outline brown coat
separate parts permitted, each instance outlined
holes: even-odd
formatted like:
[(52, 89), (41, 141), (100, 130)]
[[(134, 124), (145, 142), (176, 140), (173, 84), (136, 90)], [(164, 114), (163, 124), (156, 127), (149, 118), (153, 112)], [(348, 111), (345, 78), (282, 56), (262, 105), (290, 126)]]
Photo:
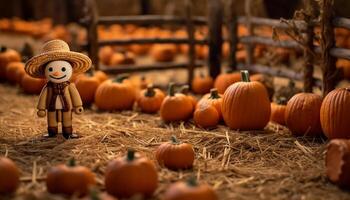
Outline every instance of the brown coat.
[[(78, 91), (76, 88), (74, 83), (70, 83), (64, 90), (64, 95), (67, 102), (68, 108), (68, 110), (71, 110), (75, 108), (80, 107), (83, 105)], [(52, 94), (51, 92), (48, 92), (48, 88), (47, 85), (45, 85), (41, 92), (39, 97), (39, 101), (37, 107), (38, 110), (44, 110), (49, 109), (49, 103), (51, 102)]]

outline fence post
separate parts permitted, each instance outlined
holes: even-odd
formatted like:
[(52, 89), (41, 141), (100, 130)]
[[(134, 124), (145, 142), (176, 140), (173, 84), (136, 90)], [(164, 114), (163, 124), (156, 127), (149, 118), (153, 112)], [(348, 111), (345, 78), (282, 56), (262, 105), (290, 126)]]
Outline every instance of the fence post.
[(208, 40), (209, 39), (208, 43), (209, 47), (209, 64), (208, 62), (209, 68), (210, 76), (214, 78), (216, 78), (216, 76), (220, 74), (221, 69), (222, 41), (223, 43), (222, 35), (223, 13), (223, 9), (222, 2), (218, 0), (208, 0), (208, 16), (209, 36)]
[(333, 8), (334, 0), (322, 0), (321, 7), (322, 12), (321, 13), (321, 44), (322, 62), (321, 64), (323, 72), (323, 87), (322, 91), (324, 96), (334, 89), (337, 83), (338, 75), (336, 67), (336, 58), (330, 55), (331, 48), (335, 47), (335, 39), (334, 28), (332, 22), (334, 15)]
[(97, 8), (95, 2), (95, 0), (86, 0), (85, 15), (89, 19), (88, 22), (87, 35), (88, 47), (87, 45), (88, 54), (92, 61), (93, 66), (92, 66), (91, 70), (97, 70), (99, 69), (99, 65), (98, 50), (99, 49), (98, 44), (98, 35), (97, 31), (98, 21), (98, 13)]
[(189, 48), (188, 55), (189, 62), (188, 65), (188, 84), (191, 88), (191, 84), (194, 76), (195, 60), (195, 32), (194, 25), (192, 19), (192, 1), (190, 0), (186, 0), (185, 4), (186, 10), (186, 25), (189, 42), (188, 43)]
[(237, 14), (235, 8), (235, 6), (236, 0), (229, 0), (229, 9), (227, 23), (229, 39), (229, 58), (228, 62), (229, 66), (233, 71), (237, 69), (237, 62), (236, 55), (238, 40), (238, 29)]
[[(251, 0), (245, 0), (245, 12), (247, 19), (247, 23), (246, 23), (248, 34), (248, 36), (252, 36), (254, 35), (253, 26), (251, 22)], [(248, 67), (249, 68), (253, 62), (254, 44), (249, 44), (251, 43), (245, 45), (245, 47), (247, 52), (246, 63)]]

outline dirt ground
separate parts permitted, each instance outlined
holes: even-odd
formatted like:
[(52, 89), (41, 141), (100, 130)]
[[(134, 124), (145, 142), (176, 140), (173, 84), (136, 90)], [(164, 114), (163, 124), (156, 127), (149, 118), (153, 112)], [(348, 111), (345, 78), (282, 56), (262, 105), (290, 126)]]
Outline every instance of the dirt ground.
[(93, 108), (88, 110), (81, 116), (74, 116), (74, 128), (82, 135), (80, 139), (66, 141), (61, 137), (54, 139), (44, 139), (42, 136), (46, 128), (46, 123), (45, 119), (37, 117), (35, 108), (37, 97), (24, 95), (15, 87), (0, 83), (0, 155), (6, 155), (17, 163), (21, 170), (21, 185), (14, 197), (0, 197), (0, 199), (64, 199), (59, 197), (48, 194), (45, 188), (45, 176), (49, 167), (60, 163), (66, 163), (71, 157), (75, 157), (79, 164), (89, 167), (97, 175), (98, 185), (103, 191), (103, 174), (108, 161), (124, 154), (127, 148), (132, 147), (154, 161), (153, 151), (160, 143), (168, 140), (171, 135), (176, 135), (181, 141), (193, 143), (196, 154), (196, 161), (193, 169), (184, 171), (170, 171), (159, 167), (159, 186), (153, 199), (161, 199), (162, 195), (169, 184), (178, 180), (183, 180), (195, 174), (199, 181), (210, 184), (216, 191), (220, 199), (224, 200), (229, 199), (291, 199), (295, 200), (336, 199), (350, 199), (350, 193), (339, 189), (328, 181), (325, 175), (324, 160), (325, 138), (294, 138), (285, 128), (272, 123), (263, 131), (241, 132), (230, 130), (221, 125), (217, 128), (212, 130), (204, 130), (195, 127), (191, 121), (179, 124), (163, 124), (158, 115), (152, 115), (142, 114), (135, 111), (129, 111), (110, 113), (97, 111)]

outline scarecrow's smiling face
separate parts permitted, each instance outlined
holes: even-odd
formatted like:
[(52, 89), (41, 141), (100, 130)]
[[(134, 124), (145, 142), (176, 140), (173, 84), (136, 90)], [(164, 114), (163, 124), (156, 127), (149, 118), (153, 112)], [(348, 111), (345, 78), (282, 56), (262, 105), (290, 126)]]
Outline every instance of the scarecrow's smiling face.
[(71, 65), (69, 62), (59, 60), (61, 61), (55, 61), (49, 62), (46, 66), (45, 71), (45, 75), (48, 81), (55, 83), (61, 83), (67, 81), (69, 81), (72, 75), (73, 70)]

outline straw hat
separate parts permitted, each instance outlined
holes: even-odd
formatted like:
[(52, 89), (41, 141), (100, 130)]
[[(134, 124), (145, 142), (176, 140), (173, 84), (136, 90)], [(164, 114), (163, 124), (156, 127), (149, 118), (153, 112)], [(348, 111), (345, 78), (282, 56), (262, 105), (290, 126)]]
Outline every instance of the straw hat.
[(45, 78), (45, 67), (48, 62), (52, 61), (61, 60), (68, 61), (72, 66), (74, 73), (82, 73), (88, 70), (91, 66), (91, 61), (89, 57), (81, 53), (70, 51), (69, 47), (67, 43), (61, 40), (52, 40), (44, 44), (42, 51), (39, 55), (33, 57), (27, 61), (25, 67), (25, 71), (31, 76), (37, 78)]

